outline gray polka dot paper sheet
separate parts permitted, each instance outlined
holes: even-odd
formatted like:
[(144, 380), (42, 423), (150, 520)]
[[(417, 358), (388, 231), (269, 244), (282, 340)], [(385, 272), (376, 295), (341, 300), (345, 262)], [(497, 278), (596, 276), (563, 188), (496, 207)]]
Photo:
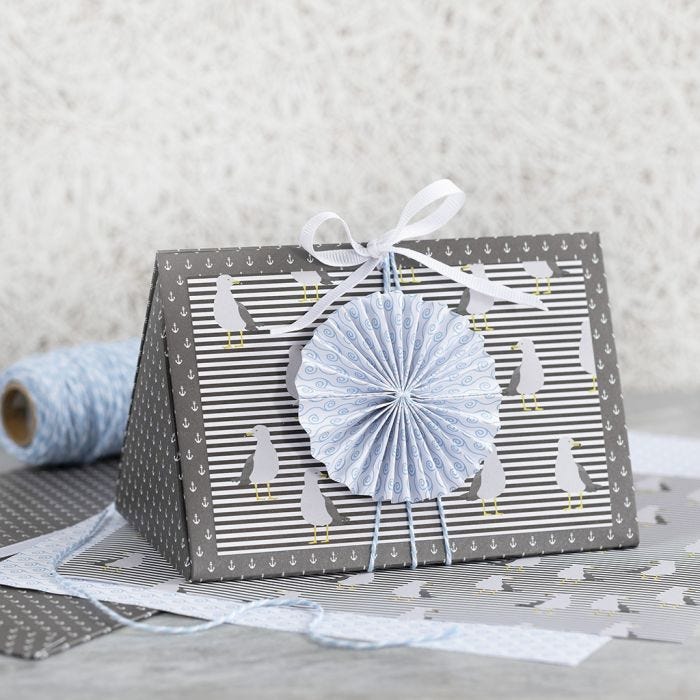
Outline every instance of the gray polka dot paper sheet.
[[(29, 590), (0, 586), (0, 653), (32, 660), (39, 660), (101, 636), (121, 627), (98, 610), (89, 602), (79, 598)], [(112, 608), (119, 613), (134, 620), (147, 618), (155, 612), (138, 606), (111, 604)]]
[[(108, 459), (91, 464), (44, 467), (26, 467), (0, 473), (0, 559), (5, 559), (41, 542), (51, 533), (77, 523), (98, 512), (113, 500), (118, 460)], [(0, 652), (29, 659), (40, 659), (107, 633), (121, 626), (107, 618), (86, 601), (76, 598), (0, 586)], [(116, 605), (119, 612), (136, 619), (151, 615), (154, 611), (132, 606)]]
[(92, 464), (43, 467), (22, 467), (6, 472), (0, 472), (0, 559), (20, 550), (35, 539), (83, 520), (102, 509), (113, 500), (118, 464), (118, 459), (107, 459)]
[[(157, 256), (135, 389), (120, 470), (116, 505), (125, 518), (182, 574), (191, 581), (251, 579), (367, 570), (376, 512), (374, 501), (324, 477), (310, 480), (311, 471), (321, 466), (311, 456), (308, 437), (300, 424), (294, 376), (299, 366), (299, 349), (327, 316), (345, 303), (383, 288), (379, 270), (332, 304), (316, 322), (303, 330), (273, 337), (267, 330), (296, 322), (324, 293), (351, 275), (350, 269), (325, 268), (297, 246), (161, 251)], [(446, 264), (523, 292), (536, 293), (547, 310), (525, 307), (475, 293), (432, 270), (397, 257), (403, 292), (445, 304), (483, 336), (485, 349), (495, 360), (495, 376), (503, 392), (494, 456), (479, 474), (442, 499), (449, 538), (446, 546), (435, 500), (412, 505), (419, 565), (443, 564), (448, 546), (453, 562), (538, 556), (542, 553), (634, 547), (638, 541), (633, 485), (619, 375), (599, 235), (591, 233), (566, 234), (412, 241), (409, 246)], [(404, 504), (383, 503), (376, 560), (380, 568), (401, 568), (411, 565), (408, 521)], [(303, 508), (303, 489), (322, 507)]]
[(63, 566), (63, 571), (71, 576), (177, 592), (180, 597), (199, 596), (239, 601), (280, 596), (311, 598), (330, 610), (392, 617), (495, 624), (532, 625), (541, 628), (582, 632), (622, 638), (682, 642), (691, 634), (700, 620), (700, 479), (665, 475), (640, 474), (637, 486), (638, 518), (643, 537), (637, 549), (585, 551), (555, 555), (515, 556), (481, 562), (406, 570), (380, 570), (373, 573), (342, 572), (334, 575), (206, 583), (189, 583), (129, 527), (122, 527)]

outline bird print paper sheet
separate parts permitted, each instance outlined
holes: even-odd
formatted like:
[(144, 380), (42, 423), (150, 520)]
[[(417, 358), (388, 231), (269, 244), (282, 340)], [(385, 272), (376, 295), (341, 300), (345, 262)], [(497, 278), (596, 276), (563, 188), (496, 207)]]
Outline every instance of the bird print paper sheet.
[[(381, 290), (380, 271), (333, 304), (317, 323), (300, 332), (273, 337), (265, 329), (294, 322), (328, 289), (353, 271), (321, 268), (298, 247), (161, 252), (156, 264), (177, 432), (193, 579), (252, 578), (365, 569), (374, 522), (374, 502), (325, 477), (309, 451), (308, 436), (299, 423), (295, 377), (302, 348), (326, 316), (353, 298)], [(483, 337), (485, 350), (495, 359), (495, 375), (503, 393), (494, 452), (474, 478), (443, 499), (453, 561), (537, 555), (545, 553), (632, 546), (637, 543), (634, 500), (622, 402), (600, 246), (596, 234), (561, 234), (549, 236), (513, 237), (415, 242), (413, 248), (477, 275), (540, 296), (548, 310), (521, 307), (470, 291), (434, 272), (399, 259), (403, 292), (444, 304), (467, 319)], [(385, 502), (376, 561), (379, 568), (408, 566), (410, 558), (406, 511), (402, 505)], [(413, 505), (420, 564), (445, 562), (444, 545), (435, 501)]]
[(638, 479), (639, 522), (644, 532), (639, 548), (619, 551), (592, 551), (546, 556), (509, 557), (502, 559), (445, 566), (430, 566), (415, 570), (390, 570), (256, 581), (188, 583), (128, 527), (117, 531), (64, 565), (61, 571), (73, 577), (140, 586), (192, 596), (244, 601), (274, 597), (307, 598), (318, 602), (330, 611), (382, 616), (402, 620), (422, 620), (535, 626), (554, 630), (584, 632), (619, 638), (681, 642), (690, 637), (700, 620), (700, 479), (646, 474)]

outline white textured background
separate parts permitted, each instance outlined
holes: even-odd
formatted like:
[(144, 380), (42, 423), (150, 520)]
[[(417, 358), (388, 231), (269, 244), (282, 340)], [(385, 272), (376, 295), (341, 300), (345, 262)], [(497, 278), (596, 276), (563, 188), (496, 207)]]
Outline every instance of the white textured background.
[(390, 227), (406, 199), (435, 177), (450, 176), (468, 192), (468, 204), (451, 231), (466, 235), (601, 230), (625, 388), (700, 387), (700, 3), (623, 1), (563, 2), (261, 2), (4, 2), (0, 3), (0, 366), (34, 350), (91, 339), (110, 339), (140, 332), (154, 252), (157, 248), (291, 242), (308, 215), (329, 207), (345, 215), (356, 232), (376, 233)]

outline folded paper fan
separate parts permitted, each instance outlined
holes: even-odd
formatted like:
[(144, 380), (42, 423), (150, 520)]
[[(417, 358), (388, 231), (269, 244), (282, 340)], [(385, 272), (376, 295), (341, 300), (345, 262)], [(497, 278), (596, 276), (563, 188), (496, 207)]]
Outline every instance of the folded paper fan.
[(370, 496), (374, 501), (415, 502), (441, 497), (460, 487), (479, 469), (480, 463), (491, 450), (497, 429), (501, 392), (495, 378), (494, 361), (485, 351), (482, 337), (470, 329), (466, 318), (452, 312), (442, 303), (425, 301), (416, 295), (393, 291), (354, 299), (337, 310), (316, 331), (304, 349), (296, 384), (299, 395), (299, 421), (309, 435), (312, 457), (323, 463), (332, 479), (347, 486), (354, 494)]

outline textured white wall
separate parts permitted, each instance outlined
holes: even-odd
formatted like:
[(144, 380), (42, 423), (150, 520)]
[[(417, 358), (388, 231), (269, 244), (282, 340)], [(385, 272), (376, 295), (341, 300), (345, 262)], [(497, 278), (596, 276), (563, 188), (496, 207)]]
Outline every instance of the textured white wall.
[(448, 175), (469, 192), (468, 204), (451, 231), (474, 235), (594, 230), (602, 232), (625, 388), (700, 386), (700, 290), (700, 2), (525, 2), (254, 2), (5, 2), (0, 7), (0, 365), (52, 345), (139, 333), (155, 248), (291, 242), (307, 215), (329, 207), (345, 215), (356, 232), (375, 233), (390, 226), (406, 199), (430, 180)]

